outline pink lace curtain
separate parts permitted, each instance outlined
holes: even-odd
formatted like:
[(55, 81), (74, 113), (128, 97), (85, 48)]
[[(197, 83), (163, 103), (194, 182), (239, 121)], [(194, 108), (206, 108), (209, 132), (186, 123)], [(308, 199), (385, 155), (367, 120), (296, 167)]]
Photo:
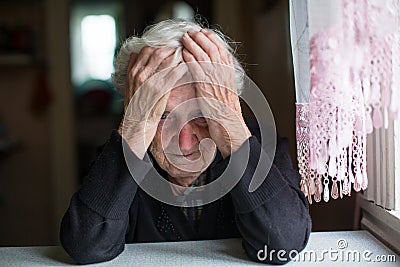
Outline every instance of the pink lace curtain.
[(351, 194), (352, 188), (356, 191), (367, 188), (368, 184), (366, 169), (366, 135), (372, 132), (374, 128), (388, 127), (389, 120), (397, 118), (399, 112), (400, 94), (400, 75), (399, 0), (290, 0), (290, 20), (293, 62), (295, 72), (296, 102), (296, 132), (299, 169), (302, 177), (301, 187), (311, 204), (313, 198), (317, 203), (323, 199), (327, 202), (331, 198), (335, 199)]

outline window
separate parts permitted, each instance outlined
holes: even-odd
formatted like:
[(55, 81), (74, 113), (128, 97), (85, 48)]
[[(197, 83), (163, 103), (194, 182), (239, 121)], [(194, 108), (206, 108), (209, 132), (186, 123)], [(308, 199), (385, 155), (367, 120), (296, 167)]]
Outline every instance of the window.
[(389, 129), (375, 129), (373, 133), (368, 135), (367, 148), (367, 161), (369, 185), (361, 201), (361, 207), (363, 211), (363, 216), (361, 222), (362, 228), (368, 230), (384, 243), (398, 253), (400, 252), (400, 171), (400, 121), (397, 120), (389, 124)]
[(70, 26), (71, 42), (71, 77), (73, 85), (77, 87), (89, 80), (97, 79), (102, 80), (108, 80), (113, 70), (113, 60), (117, 44), (118, 36), (118, 32), (117, 21), (120, 15), (120, 6), (117, 4), (106, 4), (102, 5), (77, 5), (73, 7), (71, 14)]
[(86, 79), (100, 79), (104, 80), (108, 79), (113, 71), (113, 60), (116, 43), (115, 21), (113, 17), (109, 15), (90, 15), (84, 17), (81, 22), (81, 43), (82, 41), (81, 52), (82, 56), (81, 61), (84, 73)]
[(394, 123), (394, 132), (395, 152), (395, 201), (395, 205), (397, 210), (391, 212), (395, 215), (400, 219), (400, 118), (398, 118)]

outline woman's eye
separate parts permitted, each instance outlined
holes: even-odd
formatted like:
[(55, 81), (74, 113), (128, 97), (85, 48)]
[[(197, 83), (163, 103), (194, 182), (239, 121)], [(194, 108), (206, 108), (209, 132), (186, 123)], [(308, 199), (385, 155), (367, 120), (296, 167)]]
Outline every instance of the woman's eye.
[(203, 112), (199, 112), (194, 119), (194, 120), (198, 125), (203, 126), (207, 125), (207, 122), (205, 118), (202, 113)]
[(198, 111), (194, 117), (194, 119), (204, 119), (204, 116), (202, 112), (200, 110), (199, 113)]
[(161, 117), (162, 120), (165, 120), (168, 116), (170, 114), (166, 113), (163, 113)]

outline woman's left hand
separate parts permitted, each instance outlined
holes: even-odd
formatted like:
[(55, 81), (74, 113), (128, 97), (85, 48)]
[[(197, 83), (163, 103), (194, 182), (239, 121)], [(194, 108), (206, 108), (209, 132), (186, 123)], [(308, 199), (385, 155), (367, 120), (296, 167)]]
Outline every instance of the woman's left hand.
[(183, 58), (192, 74), (195, 83), (196, 91), (196, 95), (203, 114), (207, 121), (211, 138), (213, 139), (224, 158), (228, 157), (232, 153), (236, 151), (251, 135), (243, 118), (236, 86), (234, 65), (232, 56), (225, 46), (222, 40), (213, 32), (203, 29), (198, 32), (191, 31), (187, 33), (182, 37), (182, 41), (184, 48), (182, 52)]

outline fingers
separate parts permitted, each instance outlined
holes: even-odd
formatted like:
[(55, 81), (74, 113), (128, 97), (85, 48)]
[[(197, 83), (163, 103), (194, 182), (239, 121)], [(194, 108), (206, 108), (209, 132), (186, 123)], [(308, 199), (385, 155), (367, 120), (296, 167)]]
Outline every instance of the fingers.
[(159, 67), (159, 65), (163, 62), (165, 58), (169, 57), (173, 53), (175, 49), (173, 48), (159, 48), (161, 49), (156, 49), (152, 50), (152, 55), (148, 58), (148, 62), (144, 65), (141, 68), (135, 75), (134, 78), (134, 88), (137, 88), (156, 72)]
[(156, 72), (162, 62), (172, 54), (175, 52), (176, 48), (164, 48), (144, 47), (140, 52), (136, 59), (135, 63), (132, 66), (129, 72), (129, 82), (131, 86), (134, 90), (130, 93), (134, 93), (139, 86), (144, 82), (153, 74)]
[(135, 81), (137, 77), (138, 71), (141, 70), (144, 65), (146, 65), (152, 53), (155, 49), (156, 48), (148, 47), (144, 47), (140, 52), (139, 54), (135, 53), (132, 53), (130, 57), (130, 61), (128, 65), (128, 86), (127, 90), (125, 90), (124, 100), (124, 104), (125, 110), (129, 103), (130, 99), (137, 89), (138, 86), (136, 81)]
[(221, 58), (226, 58), (231, 57), (231, 55), (227, 49), (226, 45), (225, 44), (221, 39), (221, 38), (217, 36), (218, 35), (213, 32), (205, 29), (201, 29), (201, 33), (208, 37), (209, 40), (218, 48)]
[(138, 72), (140, 70), (146, 65), (150, 57), (156, 48), (150, 47), (144, 47), (140, 52), (137, 57), (135, 61), (130, 69), (128, 67), (129, 77), (130, 79), (134, 79)]
[(158, 72), (169, 67), (177, 66), (181, 62), (183, 61), (181, 53), (181, 49), (171, 48), (172, 47), (159, 48), (149, 47), (145, 47), (138, 53), (131, 53), (127, 72), (128, 76), (128, 85), (125, 91), (124, 98), (124, 106), (126, 110), (132, 97), (145, 82), (152, 76), (157, 72)]
[(145, 70), (151, 74), (156, 72), (157, 69), (159, 69), (161, 63), (163, 62), (172, 55), (174, 55), (176, 48), (166, 47), (167, 48), (158, 49), (154, 50), (146, 66)]
[(198, 61), (209, 61), (231, 65), (232, 63), (232, 57), (225, 45), (223, 41), (213, 32), (202, 29), (200, 32), (190, 31), (182, 36), (182, 42), (184, 46), (189, 52), (193, 54), (194, 58)]
[(193, 38), (199, 39), (199, 37), (197, 37), (197, 33), (187, 32), (189, 33), (185, 33), (182, 37), (182, 43), (185, 48), (195, 57), (196, 61), (210, 61), (211, 57), (206, 52), (206, 50), (204, 40), (201, 40), (202, 42), (195, 41)]
[(148, 82), (146, 82), (146, 87), (150, 88), (149, 89), (153, 88), (157, 88), (157, 91), (159, 91), (163, 94), (167, 91), (169, 91), (185, 82), (180, 80), (184, 77), (185, 77), (188, 72), (188, 68), (187, 64), (179, 64), (177, 65), (163, 70), (150, 78)]
[(183, 61), (182, 56), (182, 52), (181, 54), (182, 48), (177, 48), (174, 53), (169, 56), (163, 60), (156, 71), (156, 72), (161, 71), (169, 67), (173, 67), (176, 66)]
[(188, 72), (187, 64), (180, 64), (173, 67), (167, 68), (159, 72), (152, 76), (145, 82), (140, 86), (134, 96), (139, 101), (146, 101), (147, 104), (154, 105), (154, 101), (159, 99), (165, 94), (182, 83), (181, 80)]
[(132, 52), (130, 55), (130, 57), (127, 70), (128, 84), (129, 84), (128, 88), (125, 89), (124, 94), (124, 109), (127, 105), (130, 97), (133, 93), (133, 89), (131, 85), (133, 84), (133, 79), (131, 79), (130, 74), (132, 68), (136, 62), (138, 58), (139, 54), (137, 53)]
[(196, 60), (196, 59), (190, 51), (185, 48), (182, 51), (182, 55), (185, 62), (195, 62)]
[[(188, 69), (192, 75), (193, 81), (195, 82), (199, 81), (203, 81), (205, 77), (205, 74), (202, 68), (198, 62), (196, 60), (192, 53), (190, 53), (185, 47), (182, 51), (182, 55), (184, 60), (187, 64)], [(202, 63), (203, 65), (209, 63)]]
[(159, 72), (152, 76), (142, 85), (138, 89), (133, 95), (128, 104), (125, 111), (125, 116), (133, 121), (140, 122), (147, 122), (153, 125), (157, 125), (163, 112), (164, 112), (170, 91), (175, 87), (176, 87), (181, 78), (187, 73), (187, 68), (186, 64), (180, 64), (175, 67), (169, 68)]
[(129, 75), (131, 70), (137, 59), (139, 55), (140, 54), (136, 53), (132, 52), (130, 56), (130, 58), (127, 70), (127, 75)]
[[(189, 31), (186, 35), (190, 37), (188, 38), (183, 38), (183, 39), (187, 44), (187, 49), (192, 53), (193, 53), (198, 61), (208, 61), (211, 59), (212, 62), (219, 62), (220, 60), (220, 56), (218, 48), (206, 35), (201, 32)], [(206, 59), (204, 60), (200, 60), (195, 56), (199, 53), (198, 49), (202, 50), (201, 51), (201, 54), (206, 54), (206, 56), (201, 56)]]

